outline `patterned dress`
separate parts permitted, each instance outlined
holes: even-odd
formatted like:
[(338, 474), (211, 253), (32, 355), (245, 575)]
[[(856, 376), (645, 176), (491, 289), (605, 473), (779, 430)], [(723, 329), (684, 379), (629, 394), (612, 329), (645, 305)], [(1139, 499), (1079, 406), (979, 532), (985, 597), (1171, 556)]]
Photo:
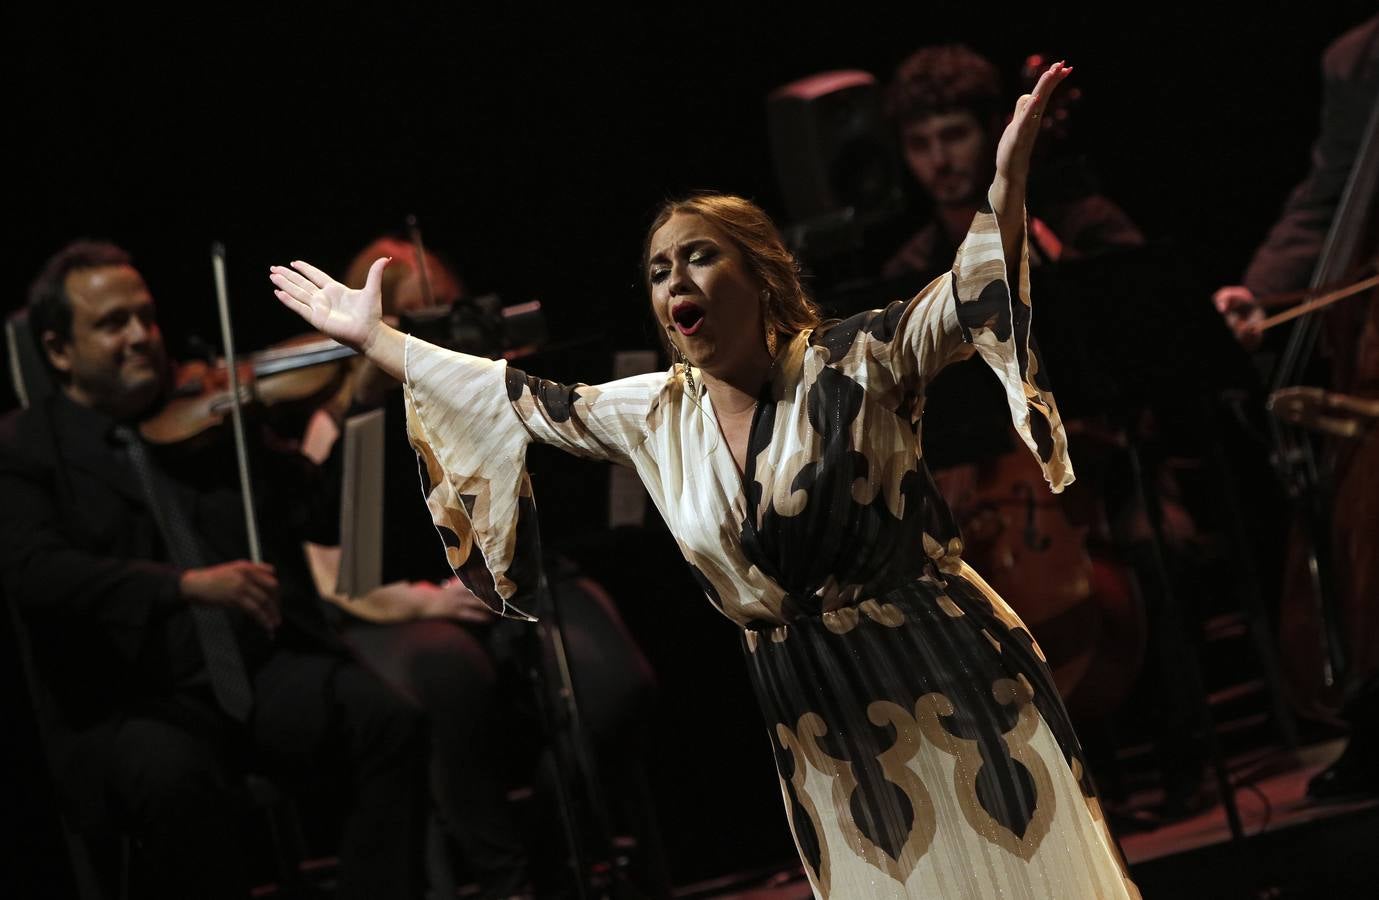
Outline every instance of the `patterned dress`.
[(1057, 491), (1072, 480), (1062, 422), (1029, 345), (1028, 277), (1022, 270), (1013, 304), (996, 217), (987, 209), (978, 215), (951, 271), (911, 299), (797, 336), (781, 349), (751, 425), (745, 473), (738, 471), (705, 392), (691, 396), (681, 368), (590, 387), (543, 382), (496, 362), (457, 354), (408, 338), (406, 367), (408, 423), (430, 509), (456, 573), (497, 609), (521, 615), (509, 602), (535, 583), (539, 550), (524, 452), (532, 440), (635, 468), (712, 604), (737, 625), (775, 756), (789, 825), (817, 898), (1138, 898), (1102, 815), (1072, 729), (1039, 648), (1016, 615), (961, 558), (961, 538), (919, 455), (925, 383), (948, 362), (975, 349), (1001, 379), (1017, 429)]

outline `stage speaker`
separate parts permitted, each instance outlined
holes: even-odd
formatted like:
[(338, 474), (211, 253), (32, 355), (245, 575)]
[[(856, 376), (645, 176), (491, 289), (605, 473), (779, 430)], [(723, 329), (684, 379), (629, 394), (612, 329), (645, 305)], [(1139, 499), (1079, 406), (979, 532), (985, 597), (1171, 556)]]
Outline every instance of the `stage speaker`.
[(864, 219), (890, 214), (903, 203), (896, 142), (881, 112), (880, 90), (875, 78), (865, 71), (845, 70), (819, 73), (777, 88), (767, 96), (767, 117), (775, 169), (788, 215), (795, 224), (830, 218)]

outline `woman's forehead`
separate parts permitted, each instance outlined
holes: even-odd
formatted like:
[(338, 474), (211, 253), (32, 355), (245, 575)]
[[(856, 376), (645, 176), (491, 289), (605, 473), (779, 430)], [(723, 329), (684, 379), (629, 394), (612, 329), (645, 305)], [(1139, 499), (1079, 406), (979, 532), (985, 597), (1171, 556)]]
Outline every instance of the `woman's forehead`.
[(700, 213), (678, 209), (670, 218), (655, 231), (649, 244), (648, 259), (666, 255), (675, 247), (701, 240), (709, 239), (719, 243), (728, 243), (722, 230)]

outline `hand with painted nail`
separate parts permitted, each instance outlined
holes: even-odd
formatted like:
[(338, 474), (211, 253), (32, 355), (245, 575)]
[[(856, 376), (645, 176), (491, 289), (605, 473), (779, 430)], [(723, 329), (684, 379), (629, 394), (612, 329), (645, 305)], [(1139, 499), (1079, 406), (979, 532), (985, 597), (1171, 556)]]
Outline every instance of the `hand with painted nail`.
[(1033, 149), (1041, 128), (1041, 119), (1053, 92), (1073, 71), (1061, 61), (1050, 66), (1041, 76), (1032, 94), (1023, 95), (1017, 100), (1014, 113), (999, 141), (996, 154), (997, 177), (1022, 185), (1027, 179)]

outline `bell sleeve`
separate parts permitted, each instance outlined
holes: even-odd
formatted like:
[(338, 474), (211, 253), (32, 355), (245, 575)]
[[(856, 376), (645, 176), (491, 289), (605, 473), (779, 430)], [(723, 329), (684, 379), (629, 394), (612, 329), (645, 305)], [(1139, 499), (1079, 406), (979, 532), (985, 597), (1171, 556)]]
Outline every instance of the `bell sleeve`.
[(1075, 479), (1068, 455), (1066, 433), (1039, 353), (1030, 333), (1031, 315), (1028, 243), (1022, 242), (1019, 272), (1012, 292), (998, 221), (989, 200), (977, 214), (957, 253), (951, 272), (935, 280), (910, 301), (894, 304), (881, 314), (892, 323), (879, 325), (895, 334), (889, 343), (893, 372), (920, 389), (947, 364), (961, 356), (965, 346), (976, 352), (994, 373), (1002, 386), (1015, 431), (1036, 457), (1053, 492), (1060, 492)]
[(526, 599), (539, 584), (541, 559), (535, 504), (524, 461), (529, 443), (547, 443), (583, 457), (628, 465), (644, 439), (648, 406), (666, 379), (665, 372), (642, 375), (602, 385), (562, 385), (532, 377), (500, 361), (453, 352), (409, 336), (406, 341), (405, 396), (409, 439), (417, 455), (423, 494), (453, 571), (478, 596), (499, 615), (533, 620), (511, 601)]

